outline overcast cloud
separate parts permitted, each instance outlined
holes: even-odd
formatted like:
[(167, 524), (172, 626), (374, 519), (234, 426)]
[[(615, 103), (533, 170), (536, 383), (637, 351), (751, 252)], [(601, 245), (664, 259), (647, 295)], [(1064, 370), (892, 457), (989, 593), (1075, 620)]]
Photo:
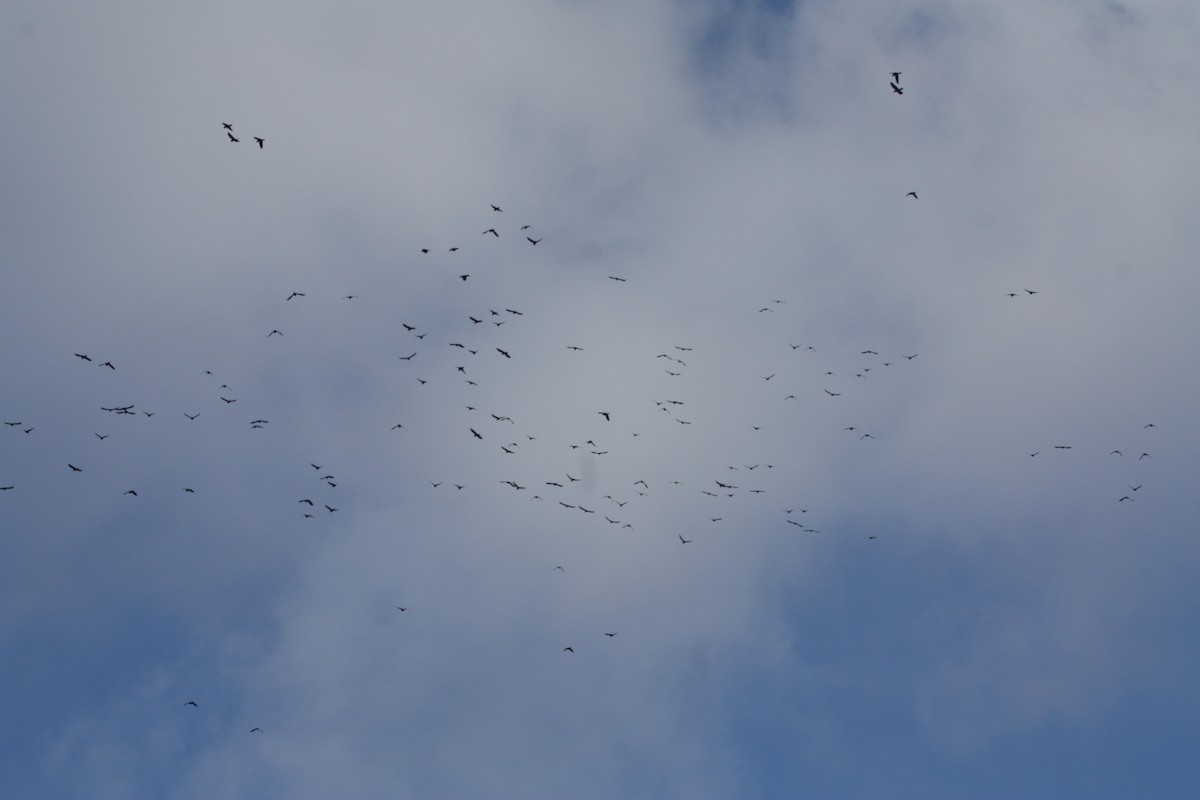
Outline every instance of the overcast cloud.
[(13, 3), (0, 8), (0, 369), (0, 494), (0, 795), (17, 798), (576, 798), (1185, 797), (1200, 794), (1198, 525), (1200, 161), (1200, 21), (1191, 3), (723, 2), (291, 3)]

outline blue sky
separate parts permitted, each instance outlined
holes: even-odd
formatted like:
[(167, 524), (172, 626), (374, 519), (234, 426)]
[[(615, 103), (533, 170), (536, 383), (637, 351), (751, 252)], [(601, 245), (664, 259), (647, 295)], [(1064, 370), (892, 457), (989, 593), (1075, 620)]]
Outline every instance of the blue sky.
[(0, 506), (0, 794), (6, 797), (578, 797), (582, 798), (1189, 797), (1198, 793), (1197, 480), (1199, 373), (1189, 348), (1196, 335), (1198, 16), (1188, 4), (596, 3), (525, 0), (418, 7), (237, 4), (7, 4), (0, 13), (0, 98), (7, 109), (0, 160), (0, 422)]

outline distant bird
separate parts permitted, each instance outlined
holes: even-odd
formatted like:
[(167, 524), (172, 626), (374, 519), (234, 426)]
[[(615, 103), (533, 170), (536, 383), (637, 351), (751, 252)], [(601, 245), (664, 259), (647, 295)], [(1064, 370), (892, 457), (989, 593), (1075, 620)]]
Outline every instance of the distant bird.
[(194, 415), (190, 415), (185, 412), (185, 417), (186, 417), (190, 420), (195, 420), (200, 414), (198, 413)]
[(915, 359), (919, 354), (918, 352), (918, 354), (914, 354), (910, 356), (908, 355), (907, 355), (902, 356), (908, 360), (910, 360)]
[(391, 427), (391, 430), (403, 429), (403, 425), (398, 423)]
[(326, 504), (324, 507), (331, 513), (335, 512), (340, 509), (331, 507)]
[(1157, 427), (1153, 423), (1149, 423), (1143, 426), (1144, 429)]
[(618, 634), (616, 633), (610, 633), (606, 632), (604, 635), (607, 637), (611, 638), (616, 636)]
[(98, 365), (102, 367), (107, 367), (115, 371), (115, 367), (111, 361), (107, 361)]
[(891, 74), (895, 83), (899, 84), (898, 83), (900, 79), (901, 72), (892, 72)]
[(494, 228), (490, 228), (490, 229), (483, 231), (481, 235), (485, 235), (489, 233), (498, 238), (498, 233)]
[(836, 393), (831, 391), (827, 389), (823, 390), (829, 395), (833, 397), (840, 396), (841, 396), (841, 393)]
[(296, 297), (305, 297), (306, 295), (305, 293), (297, 292), (293, 292), (286, 298), (287, 302)]
[(262, 729), (259, 727), (255, 727), (250, 730), (250, 733), (258, 732), (262, 732)]
[(1151, 457), (1153, 457), (1147, 452), (1143, 452), (1139, 457), (1139, 461), (1144, 458)]
[(138, 496), (137, 492), (135, 490), (131, 489), (123, 493), (123, 494), (128, 495)]
[(527, 236), (527, 239), (531, 244), (536, 246), (541, 240), (542, 239), (536, 239), (536, 240), (532, 238)]
[(229, 399), (222, 396), (220, 396), (220, 399), (226, 403), (229, 404), (236, 402), (237, 400), (236, 398), (232, 399)]
[(474, 435), (474, 437), (481, 440), (483, 439), (482, 435), (478, 433), (475, 429), (471, 428), (469, 428), (470, 432)]
[(1118, 502), (1129, 501), (1133, 502), (1133, 498), (1129, 496), (1122, 496), (1118, 501)]
[(1036, 294), (1039, 292), (1032, 290), (1024, 289), (1024, 290), (1027, 294), (1032, 295)]
[(1036, 451), (1034, 452), (1029, 454), (1030, 457), (1034, 457), (1040, 453), (1040, 451)]
[(417, 353), (418, 352), (415, 352), (409, 356), (399, 357), (400, 360), (404, 360), (409, 361), (413, 359)]
[(227, 131), (227, 135), (229, 139), (232, 143), (237, 143), (241, 141), (234, 136), (232, 132)]
[(502, 209), (497, 206), (491, 203), (491, 207), (494, 212), (502, 212)]
[(258, 137), (253, 137), (258, 144), (258, 145), (262, 150), (264, 147), (264, 138)]
[(90, 356), (83, 354), (75, 353), (74, 355), (79, 358), (86, 361), (92, 361), (92, 358)]
[(917, 194), (915, 191), (911, 191), (906, 194), (906, 197), (910, 196), (914, 198), (915, 199), (919, 199)]
[(609, 412), (602, 411), (597, 413), (602, 416), (607, 420), (605, 421), (611, 421)]
[(80, 472), (83, 470), (82, 469), (72, 464), (68, 463), (69, 468), (74, 472)]
[(575, 652), (573, 648), (574, 647), (568, 646), (563, 648), (563, 652), (569, 652), (573, 653)]
[(274, 329), (269, 333), (267, 338), (269, 338), (274, 335), (278, 335), (283, 336), (282, 332), (276, 329)]
[(465, 282), (470, 276), (470, 274), (463, 274), (459, 276), (461, 280)]
[(94, 433), (94, 435), (102, 441), (110, 436), (111, 434), (102, 435), (98, 433)]
[(898, 83), (893, 82), (890, 84), (894, 93), (902, 95), (904, 90), (896, 84)]
[(686, 539), (681, 535), (678, 536), (682, 544), (692, 543), (695, 540), (688, 540)]
[(224, 129), (232, 131), (232, 124), (228, 123), (222, 123)]
[(506, 351), (500, 348), (496, 348), (497, 352), (504, 356), (506, 358), (507, 358), (511, 359), (511, 355)]
[(305, 498), (298, 501), (300, 503), (306, 504), (310, 506), (311, 508), (314, 504), (313, 501), (310, 499)]
[(460, 248), (456, 246), (449, 248), (449, 252), (457, 252)]
[(626, 282), (627, 279), (620, 277), (612, 276), (608, 276), (610, 280), (612, 280), (620, 282)]
[(198, 707), (198, 703), (197, 702), (193, 700), (189, 700), (184, 703), (184, 705), (188, 705), (194, 707)]
[(1113, 450), (1112, 452), (1111, 450), (1109, 455), (1111, 455), (1115, 454), (1119, 456), (1123, 456), (1123, 453), (1119, 450)]

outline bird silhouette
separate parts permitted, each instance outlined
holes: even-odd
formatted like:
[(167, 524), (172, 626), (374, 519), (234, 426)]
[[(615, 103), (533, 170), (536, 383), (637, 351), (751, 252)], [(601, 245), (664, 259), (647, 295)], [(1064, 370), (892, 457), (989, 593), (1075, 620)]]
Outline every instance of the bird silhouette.
[(894, 93), (902, 95), (904, 90), (896, 84), (898, 83), (893, 82), (890, 84)]

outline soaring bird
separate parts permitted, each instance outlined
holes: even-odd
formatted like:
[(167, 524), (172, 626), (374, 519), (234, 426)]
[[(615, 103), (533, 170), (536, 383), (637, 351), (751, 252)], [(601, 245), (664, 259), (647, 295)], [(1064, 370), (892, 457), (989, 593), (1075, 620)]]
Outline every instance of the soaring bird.
[(184, 703), (184, 705), (186, 705), (194, 707), (198, 707), (198, 703), (197, 702), (193, 700), (189, 700)]
[(294, 291), (285, 299), (289, 301), (296, 297), (306, 297), (305, 293), (297, 292)]
[(901, 72), (893, 72), (891, 74), (895, 83), (899, 84), (898, 83), (900, 79)]
[(86, 361), (92, 361), (92, 358), (90, 356), (83, 354), (75, 353), (74, 355), (79, 358)]
[(679, 538), (682, 544), (685, 544), (693, 542), (695, 540), (690, 540), (684, 539), (683, 535), (679, 535)]
[(501, 208), (491, 203), (491, 207), (494, 212), (502, 212)]
[(69, 468), (74, 472), (80, 472), (83, 470), (82, 469), (72, 464), (68, 463)]
[(255, 727), (250, 730), (250, 733), (258, 732), (262, 732), (262, 729), (259, 727)]
[(231, 131), (232, 131), (232, 124), (228, 123), (222, 123), (224, 129)]
[(910, 196), (914, 198), (915, 199), (919, 199), (917, 194), (915, 191), (911, 191), (906, 194), (906, 197)]
[(233, 135), (231, 131), (227, 131), (227, 135), (230, 141), (234, 143), (240, 142), (240, 140)]
[(898, 83), (892, 82), (890, 85), (894, 92), (894, 93), (902, 95), (904, 90), (896, 84)]
[(483, 231), (481, 235), (485, 235), (489, 233), (498, 238), (498, 233), (494, 228), (490, 228), (490, 229)]
[(536, 246), (541, 240), (542, 239), (536, 239), (536, 240), (532, 238), (527, 236), (527, 239), (531, 244)]
[(573, 653), (575, 652), (573, 648), (574, 647), (568, 646), (563, 648), (563, 652), (569, 652)]
[(258, 144), (258, 145), (262, 150), (264, 147), (264, 138), (258, 137), (253, 137)]

